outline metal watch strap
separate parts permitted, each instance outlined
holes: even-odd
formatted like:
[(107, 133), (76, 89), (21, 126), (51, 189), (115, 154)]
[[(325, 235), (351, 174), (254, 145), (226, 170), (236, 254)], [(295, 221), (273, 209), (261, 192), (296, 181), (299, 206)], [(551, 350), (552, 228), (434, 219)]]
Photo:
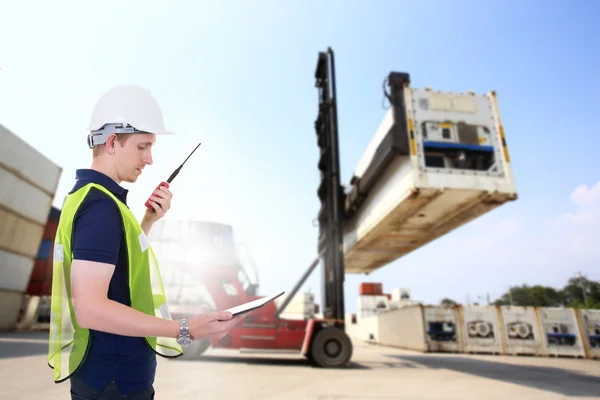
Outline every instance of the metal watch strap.
[(180, 321), (180, 335), (183, 336), (189, 336), (189, 323), (187, 318), (181, 318)]

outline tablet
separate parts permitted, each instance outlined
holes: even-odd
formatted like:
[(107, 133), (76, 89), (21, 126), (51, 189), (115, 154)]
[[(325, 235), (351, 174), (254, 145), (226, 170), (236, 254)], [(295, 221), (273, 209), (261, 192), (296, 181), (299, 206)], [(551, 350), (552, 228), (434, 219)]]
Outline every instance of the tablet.
[(272, 301), (279, 297), (285, 293), (285, 291), (280, 292), (280, 293), (273, 295), (254, 300), (250, 302), (236, 306), (226, 310), (225, 311), (231, 312), (233, 316), (245, 313), (259, 308)]

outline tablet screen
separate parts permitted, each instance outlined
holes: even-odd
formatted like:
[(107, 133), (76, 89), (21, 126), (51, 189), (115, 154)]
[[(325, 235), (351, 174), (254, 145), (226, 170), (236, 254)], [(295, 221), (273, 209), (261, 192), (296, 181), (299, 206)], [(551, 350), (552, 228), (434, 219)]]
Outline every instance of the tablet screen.
[(229, 309), (225, 310), (231, 312), (233, 316), (240, 314), (259, 308), (272, 301), (279, 297), (285, 293), (285, 291), (280, 292), (280, 293), (273, 295), (254, 300), (250, 302), (233, 307)]

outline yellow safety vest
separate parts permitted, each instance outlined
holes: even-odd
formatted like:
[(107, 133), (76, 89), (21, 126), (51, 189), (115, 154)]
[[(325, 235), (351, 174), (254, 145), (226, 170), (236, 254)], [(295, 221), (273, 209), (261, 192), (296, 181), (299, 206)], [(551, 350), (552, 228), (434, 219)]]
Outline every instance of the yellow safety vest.
[[(78, 326), (71, 299), (70, 274), (73, 256), (71, 243), (74, 218), (78, 209), (91, 188), (97, 188), (111, 197), (120, 209), (126, 239), (129, 269), (128, 270), (131, 306), (135, 310), (154, 316), (166, 319), (172, 319), (166, 303), (166, 296), (156, 258), (145, 234), (130, 209), (105, 188), (99, 184), (89, 183), (66, 197), (56, 233), (53, 260), (53, 268), (49, 341), (48, 365), (54, 370), (54, 381), (58, 383), (68, 379), (79, 367), (87, 352), (89, 343), (89, 330)], [(145, 337), (147, 344), (158, 354), (165, 357), (176, 357), (182, 355), (183, 351), (175, 338)]]

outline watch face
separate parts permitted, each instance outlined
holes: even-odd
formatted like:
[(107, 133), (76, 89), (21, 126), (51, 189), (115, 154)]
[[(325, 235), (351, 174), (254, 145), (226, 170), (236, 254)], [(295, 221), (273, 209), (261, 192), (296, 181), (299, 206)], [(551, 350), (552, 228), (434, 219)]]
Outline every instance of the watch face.
[(183, 337), (178, 338), (177, 343), (183, 346), (188, 346), (192, 344), (194, 342), (190, 339), (192, 338), (186, 337), (185, 336)]

